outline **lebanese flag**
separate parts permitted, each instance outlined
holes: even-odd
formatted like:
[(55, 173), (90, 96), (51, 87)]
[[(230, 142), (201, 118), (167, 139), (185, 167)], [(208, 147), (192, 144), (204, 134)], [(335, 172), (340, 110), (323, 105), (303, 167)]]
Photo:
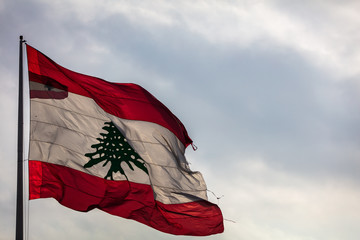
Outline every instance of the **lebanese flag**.
[(30, 85), (30, 125), (29, 176), (29, 199), (54, 198), (61, 204), (72, 209), (85, 212), (97, 208), (114, 215), (134, 220), (169, 234), (204, 236), (223, 232), (223, 218), (219, 207), (207, 201), (207, 188), (201, 173), (191, 171), (184, 155), (186, 147), (192, 143), (185, 128), (178, 118), (151, 94), (137, 84), (111, 83), (98, 78), (74, 72), (59, 65), (29, 45), (26, 44)]

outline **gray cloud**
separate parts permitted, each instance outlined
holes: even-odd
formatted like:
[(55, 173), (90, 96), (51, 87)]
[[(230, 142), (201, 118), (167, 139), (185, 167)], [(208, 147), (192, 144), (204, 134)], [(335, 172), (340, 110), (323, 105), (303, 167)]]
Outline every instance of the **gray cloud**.
[[(209, 188), (222, 198), (219, 202), (226, 218), (233, 219), (236, 223), (226, 222), (225, 234), (205, 239), (339, 239), (350, 240), (359, 235), (357, 203), (360, 199), (358, 188), (360, 130), (358, 124), (360, 117), (358, 71), (359, 51), (354, 44), (359, 36), (356, 24), (358, 17), (354, 12), (358, 2), (347, 1), (340, 5), (335, 1), (309, 1), (299, 4), (277, 1), (252, 3), (247, 1), (212, 1), (171, 3), (139, 1), (135, 4), (124, 1), (95, 2), (85, 1), (37, 1), (3, 1), (0, 5), (0, 18), (1, 48), (0, 71), (2, 75), (0, 94), (2, 118), (0, 154), (5, 172), (0, 177), (0, 239), (11, 238), (14, 230), (14, 217), (16, 145), (16, 99), (18, 52), (18, 35), (24, 34), (29, 43), (65, 67), (111, 81), (139, 83), (161, 100), (183, 121), (199, 150), (194, 153), (189, 147), (187, 155), (193, 169), (202, 171)], [(190, 239), (187, 237), (172, 237), (131, 221), (114, 217), (98, 211), (79, 213), (60, 206), (53, 200), (37, 200), (30, 202), (30, 239), (98, 239), (102, 237), (122, 239), (142, 239), (146, 236), (158, 239)], [(209, 192), (210, 200), (219, 201)]]

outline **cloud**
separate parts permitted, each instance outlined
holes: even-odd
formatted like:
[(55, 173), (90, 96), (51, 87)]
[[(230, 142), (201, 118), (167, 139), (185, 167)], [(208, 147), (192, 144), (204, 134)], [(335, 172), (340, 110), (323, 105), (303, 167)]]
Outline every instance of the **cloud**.
[[(158, 2), (156, 9), (145, 2), (129, 5), (122, 3), (118, 3), (111, 7), (111, 12), (122, 15), (134, 24), (145, 26), (149, 24), (157, 28), (172, 27), (184, 28), (190, 32), (201, 37), (214, 45), (228, 46), (241, 48), (258, 47), (266, 49), (275, 47), (280, 48), (289, 48), (296, 51), (305, 58), (320, 67), (324, 67), (338, 76), (353, 76), (359, 74), (357, 66), (360, 61), (359, 49), (355, 44), (360, 37), (359, 33), (352, 23), (357, 22), (359, 18), (355, 10), (357, 4), (353, 2), (346, 5), (340, 5), (335, 3), (309, 4), (304, 4), (301, 10), (294, 9), (291, 4), (276, 4), (259, 2), (251, 3), (244, 1), (237, 1), (233, 2), (227, 1), (200, 1), (196, 3), (186, 1), (181, 3), (173, 4)], [(307, 11), (307, 16), (302, 15), (303, 11)]]
[[(119, 24), (119, 20), (127, 21), (132, 26), (146, 32), (154, 38), (167, 37), (162, 34), (177, 29), (198, 37), (216, 47), (245, 49), (250, 47), (261, 49), (265, 51), (273, 49), (289, 49), (296, 52), (304, 58), (319, 68), (328, 71), (338, 78), (349, 78), (360, 74), (357, 66), (360, 62), (359, 48), (356, 44), (360, 37), (360, 33), (352, 23), (357, 22), (359, 18), (355, 10), (358, 4), (354, 1), (348, 1), (344, 4), (339, 5), (336, 1), (323, 1), (286, 4), (282, 1), (259, 2), (239, 1), (199, 1), (195, 3), (191, 1), (183, 1), (179, 3), (172, 3), (161, 1), (154, 1), (150, 4), (146, 1), (129, 2), (125, 1), (110, 1), (93, 3), (86, 1), (54, 1), (50, 4), (46, 1), (42, 1), (45, 16), (51, 17), (54, 22), (61, 22), (69, 27), (69, 30), (83, 27), (88, 28), (92, 25), (101, 22), (105, 25), (109, 23), (114, 27), (111, 34), (119, 34), (124, 29), (119, 28), (123, 23)], [(77, 36), (86, 42), (91, 40), (77, 31), (74, 31), (73, 39)], [(93, 48), (101, 48), (101, 42), (92, 42)], [(116, 19), (118, 26), (110, 23)], [(77, 25), (70, 24), (77, 21)], [(103, 26), (98, 25), (98, 30)]]
[[(0, 93), (2, 118), (0, 154), (6, 172), (0, 176), (0, 207), (3, 211), (0, 220), (0, 236), (12, 236), (15, 188), (16, 130), (16, 97), (18, 53), (18, 34), (24, 34), (29, 43), (65, 67), (112, 81), (139, 83), (161, 100), (182, 120), (199, 149), (195, 152), (189, 148), (186, 153), (192, 169), (203, 172), (208, 188), (223, 198), (218, 201), (226, 217), (237, 223), (226, 222), (226, 233), (208, 239), (270, 239), (319, 240), (353, 239), (360, 234), (356, 226), (358, 222), (359, 183), (360, 105), (358, 77), (359, 73), (358, 20), (358, 1), (304, 1), (300, 3), (285, 1), (182, 1), (178, 2), (158, 1), (56, 1), (35, 0), (31, 1), (3, 1), (0, 5), (0, 29), (1, 37), (0, 58), (1, 85)], [(138, 223), (113, 217), (99, 211), (83, 214), (61, 207), (55, 200), (34, 200), (30, 204), (30, 239), (59, 238), (98, 239), (104, 236), (122, 239), (142, 239), (150, 236), (157, 239), (190, 239), (186, 237), (175, 237), (160, 233)], [(210, 199), (216, 203), (217, 199), (209, 192)]]
[[(246, 240), (251, 239), (320, 239), (324, 238), (334, 240), (341, 239), (351, 239), (359, 234), (356, 222), (358, 217), (356, 213), (360, 210), (358, 204), (360, 197), (358, 190), (359, 184), (341, 178), (324, 178), (320, 176), (305, 177), (304, 175), (293, 174), (286, 170), (270, 166), (266, 157), (257, 156), (249, 157), (241, 156), (242, 160), (231, 167), (230, 173), (222, 174), (217, 171), (209, 172), (205, 165), (200, 167), (204, 170), (209, 183), (216, 188), (218, 196), (225, 195), (219, 201), (225, 218), (236, 222), (226, 222), (232, 236)], [(232, 162), (225, 157), (221, 160), (225, 163)], [(341, 223), (337, 222), (340, 217)], [(235, 187), (237, 191), (233, 192)]]
[[(349, 77), (359, 74), (357, 66), (360, 61), (359, 47), (355, 44), (360, 37), (359, 33), (352, 23), (360, 20), (355, 10), (358, 3), (350, 2), (340, 6), (336, 1), (328, 2), (320, 1), (316, 3), (286, 4), (282, 1), (264, 2), (234, 1), (196, 1), (184, 1), (175, 4), (162, 1), (151, 2), (143, 1), (132, 3), (125, 1), (109, 1), (95, 4), (84, 1), (68, 1), (66, 5), (62, 2), (56, 1), (50, 5), (54, 14), (59, 18), (67, 18), (72, 12), (84, 25), (94, 21), (104, 20), (109, 17), (118, 16), (128, 20), (132, 24), (143, 29), (151, 29), (154, 35), (161, 29), (177, 28), (184, 29), (216, 46), (218, 45), (242, 48), (254, 47), (267, 49), (272, 48), (291, 48), (319, 67), (323, 67), (340, 77)], [(63, 6), (67, 7), (62, 11)]]
[(14, 167), (16, 165), (17, 153), (16, 147), (17, 143), (17, 125), (15, 121), (17, 112), (17, 97), (13, 95), (17, 86), (17, 82), (12, 72), (4, 68), (0, 64), (1, 82), (2, 86), (0, 89), (0, 107), (2, 114), (2, 126), (0, 129), (0, 135), (2, 138), (0, 148), (1, 169), (3, 170), (0, 176), (0, 211), (4, 217), (0, 217), (0, 239), (7, 239), (12, 238), (11, 233), (7, 230), (12, 228), (13, 224), (15, 224), (15, 218), (14, 214), (15, 210), (15, 200), (16, 178), (16, 171)]

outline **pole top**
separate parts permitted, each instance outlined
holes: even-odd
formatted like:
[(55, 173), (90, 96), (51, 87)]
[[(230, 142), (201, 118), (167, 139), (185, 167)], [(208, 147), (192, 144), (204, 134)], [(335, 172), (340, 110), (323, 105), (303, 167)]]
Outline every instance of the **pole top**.
[(23, 35), (20, 35), (19, 39), (20, 37), (20, 43), (26, 43), (26, 40), (23, 39)]

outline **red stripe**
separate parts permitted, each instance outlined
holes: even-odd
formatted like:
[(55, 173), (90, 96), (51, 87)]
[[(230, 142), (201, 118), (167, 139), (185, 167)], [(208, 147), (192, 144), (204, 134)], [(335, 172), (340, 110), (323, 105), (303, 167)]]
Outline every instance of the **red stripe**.
[(67, 98), (68, 95), (67, 92), (63, 92), (49, 91), (31, 90), (30, 91), (30, 98), (34, 98), (47, 99), (51, 98), (52, 99), (62, 99)]
[[(145, 121), (156, 123), (168, 129), (174, 133), (186, 147), (193, 142), (188, 135), (186, 129), (180, 121), (169, 109), (143, 88), (135, 84), (115, 83), (111, 83), (98, 78), (74, 72), (59, 65), (43, 54), (27, 44), (28, 71), (33, 74), (38, 75), (51, 79), (68, 88), (68, 91), (94, 99), (99, 106), (109, 113), (120, 118)], [(31, 74), (29, 77), (30, 81), (33, 81)]]
[(185, 235), (204, 236), (223, 232), (224, 231), (222, 214), (218, 206), (204, 200), (200, 201), (180, 204), (164, 204), (154, 200), (153, 192), (150, 185), (133, 183), (126, 181), (112, 181), (93, 176), (67, 167), (43, 162), (30, 160), (29, 163), (29, 199), (46, 198), (54, 198), (61, 204), (72, 209), (85, 212), (97, 208), (114, 215), (138, 221), (163, 232), (179, 235)]

